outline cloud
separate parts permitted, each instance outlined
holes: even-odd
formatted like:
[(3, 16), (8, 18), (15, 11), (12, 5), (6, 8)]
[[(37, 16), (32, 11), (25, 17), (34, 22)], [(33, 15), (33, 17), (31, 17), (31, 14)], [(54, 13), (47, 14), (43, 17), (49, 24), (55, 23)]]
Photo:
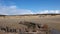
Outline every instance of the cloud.
[(33, 14), (32, 10), (24, 9), (17, 8), (17, 7), (14, 2), (13, 2), (9, 0), (10, 1), (5, 0), (7, 1), (1, 0), (0, 1), (0, 14), (9, 15), (16, 15), (27, 14)]
[[(14, 5), (13, 1), (12, 3), (9, 3), (11, 1), (8, 1), (8, 2), (9, 6), (5, 5), (5, 2), (1, 0), (0, 1), (0, 14), (9, 15), (15, 15), (28, 14), (49, 14), (50, 12), (50, 14), (54, 13), (59, 14), (60, 12), (60, 10), (41, 10), (43, 11), (40, 10), (35, 12), (31, 10), (25, 9), (21, 9), (16, 7), (18, 6)], [(2, 1), (2, 2), (1, 3), (1, 1)]]
[(34, 13), (30, 10), (17, 8), (18, 7), (14, 5), (12, 6), (1, 6), (0, 4), (0, 14), (11, 15), (16, 15), (27, 14), (32, 14)]
[(40, 11), (42, 10), (36, 11), (34, 13), (34, 11), (26, 9), (22, 9), (18, 8), (17, 7), (13, 1), (10, 0), (6, 1), (8, 0), (3, 1), (5, 0), (0, 0), (0, 14), (9, 15), (15, 15), (28, 14), (45, 14), (54, 13), (59, 14), (60, 12), (60, 10), (44, 10)]
[(39, 11), (41, 10), (37, 11), (35, 12), (37, 13), (35, 13), (31, 10), (25, 9), (16, 8), (18, 7), (15, 5), (10, 6), (6, 6), (0, 5), (0, 14), (9, 15), (17, 15), (26, 14), (50, 14), (54, 13), (59, 14), (60, 12), (60, 10), (45, 10)]
[(16, 5), (16, 3), (12, 0), (0, 0), (0, 4), (5, 6), (9, 5), (7, 6)]
[(60, 10), (45, 10), (41, 11), (36, 12), (39, 14), (60, 14)]

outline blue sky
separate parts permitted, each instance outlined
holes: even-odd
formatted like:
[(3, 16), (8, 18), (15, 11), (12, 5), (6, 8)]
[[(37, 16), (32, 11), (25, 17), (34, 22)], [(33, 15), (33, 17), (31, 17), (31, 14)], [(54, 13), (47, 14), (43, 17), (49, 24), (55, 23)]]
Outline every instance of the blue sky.
[(10, 15), (17, 14), (35, 14), (40, 13), (38, 14), (43, 13), (60, 13), (60, 0), (0, 0), (0, 14), (6, 14)]

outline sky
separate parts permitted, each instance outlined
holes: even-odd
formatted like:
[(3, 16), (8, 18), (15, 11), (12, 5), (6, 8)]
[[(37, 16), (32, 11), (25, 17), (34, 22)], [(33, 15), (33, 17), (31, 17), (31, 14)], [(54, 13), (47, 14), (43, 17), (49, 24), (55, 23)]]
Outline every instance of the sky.
[(15, 15), (28, 14), (42, 14), (55, 13), (60, 14), (60, 0), (0, 0), (0, 14), (9, 15)]

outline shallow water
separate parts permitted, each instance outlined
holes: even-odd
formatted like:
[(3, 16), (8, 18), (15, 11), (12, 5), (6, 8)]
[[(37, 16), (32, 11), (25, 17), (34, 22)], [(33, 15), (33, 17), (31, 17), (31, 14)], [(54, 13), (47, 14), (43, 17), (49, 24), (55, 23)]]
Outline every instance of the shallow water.
[(53, 29), (49, 32), (51, 32), (51, 34), (60, 34), (60, 31), (56, 30), (57, 29)]

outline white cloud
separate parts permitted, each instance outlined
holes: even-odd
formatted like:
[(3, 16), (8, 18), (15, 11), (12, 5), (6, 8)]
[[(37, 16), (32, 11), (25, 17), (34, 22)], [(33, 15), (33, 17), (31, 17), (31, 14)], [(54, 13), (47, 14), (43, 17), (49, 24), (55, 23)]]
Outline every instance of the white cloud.
[(60, 14), (60, 10), (42, 10), (44, 11), (39, 11), (36, 13), (41, 14), (55, 14), (53, 13), (57, 14)]
[(24, 9), (17, 8), (17, 7), (14, 2), (10, 1), (7, 1), (7, 3), (9, 6), (6, 5), (5, 2), (6, 1), (0, 0), (0, 14), (11, 15), (15, 15), (28, 14), (43, 14), (56, 13), (60, 13), (60, 10), (47, 10), (39, 11), (41, 10), (34, 12), (32, 10)]
[(0, 14), (9, 15), (15, 15), (28, 14), (43, 14), (56, 13), (56, 14), (60, 13), (60, 10), (45, 10), (39, 11), (41, 10), (37, 11), (36, 12), (36, 13), (31, 10), (25, 9), (16, 8), (18, 7), (15, 5), (8, 6), (2, 5), (0, 2)]
[[(6, 1), (0, 0), (0, 14), (9, 15), (16, 15), (27, 14), (33, 14), (32, 10), (24, 9), (17, 8), (17, 7), (14, 2), (10, 1), (7, 1), (6, 5), (5, 2)], [(8, 3), (9, 6), (7, 6)]]
[(23, 9), (18, 8), (14, 5), (15, 6), (1, 6), (0, 4), (0, 14), (12, 15), (16, 15), (23, 14), (33, 14), (31, 10)]
[(35, 13), (31, 10), (24, 9), (16, 8), (18, 7), (14, 5), (12, 6), (4, 6), (0, 5), (0, 14), (11, 15), (16, 15), (27, 14), (44, 14), (55, 13), (57, 14), (60, 13), (60, 10), (46, 10), (38, 11)]

